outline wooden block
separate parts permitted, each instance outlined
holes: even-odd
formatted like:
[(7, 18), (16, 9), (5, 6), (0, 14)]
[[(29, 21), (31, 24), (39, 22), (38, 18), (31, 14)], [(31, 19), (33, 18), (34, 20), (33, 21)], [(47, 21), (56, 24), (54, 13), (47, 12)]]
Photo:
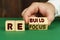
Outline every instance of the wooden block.
[(29, 26), (29, 30), (38, 30), (38, 25), (36, 24), (30, 24)]
[(47, 30), (48, 28), (48, 19), (45, 17), (39, 17), (39, 25), (41, 25), (42, 30)]
[(17, 20), (16, 23), (16, 31), (25, 31), (25, 24), (24, 20)]
[(29, 20), (29, 29), (32, 30), (47, 30), (48, 28), (48, 19), (45, 17), (30, 17)]
[(39, 22), (37, 23), (42, 24), (47, 24), (48, 26), (48, 19), (45, 17), (39, 17), (38, 20)]
[(14, 31), (15, 29), (15, 21), (13, 20), (7, 20), (5, 23), (5, 30), (8, 31)]
[(30, 17), (29, 20), (29, 24), (38, 24), (38, 17)]

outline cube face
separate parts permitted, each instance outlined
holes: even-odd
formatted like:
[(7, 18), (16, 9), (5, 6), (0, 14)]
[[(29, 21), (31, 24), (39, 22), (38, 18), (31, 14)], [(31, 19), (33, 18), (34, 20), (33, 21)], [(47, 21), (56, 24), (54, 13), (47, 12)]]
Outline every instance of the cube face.
[(22, 20), (17, 20), (16, 23), (16, 31), (25, 31), (25, 22)]
[(47, 30), (48, 28), (48, 21), (46, 17), (30, 17), (29, 20), (29, 29), (32, 30)]
[(38, 20), (39, 18), (39, 22), (37, 23), (42, 24), (47, 24), (48, 26), (48, 19), (45, 17), (39, 17)]
[(30, 24), (29, 27), (30, 30), (47, 30), (49, 28), (46, 26), (49, 26), (45, 24), (45, 25), (34, 24)]
[(29, 24), (38, 24), (38, 17), (30, 17), (29, 20)]
[(8, 31), (14, 31), (15, 29), (15, 21), (13, 20), (7, 20), (5, 23), (5, 27), (6, 25), (5, 30)]

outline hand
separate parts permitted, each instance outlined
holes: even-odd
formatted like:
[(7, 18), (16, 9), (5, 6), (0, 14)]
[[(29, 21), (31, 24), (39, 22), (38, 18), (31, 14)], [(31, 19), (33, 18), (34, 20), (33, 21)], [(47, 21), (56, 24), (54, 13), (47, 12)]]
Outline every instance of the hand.
[(36, 17), (35, 13), (36, 15), (36, 13), (39, 14), (36, 12), (40, 11), (38, 12), (43, 15), (43, 16), (48, 18), (48, 20), (49, 26), (54, 19), (54, 17), (55, 7), (50, 3), (46, 2), (46, 3), (35, 2), (33, 3), (27, 8), (22, 12), (22, 15), (26, 23), (30, 22), (29, 21), (29, 17)]

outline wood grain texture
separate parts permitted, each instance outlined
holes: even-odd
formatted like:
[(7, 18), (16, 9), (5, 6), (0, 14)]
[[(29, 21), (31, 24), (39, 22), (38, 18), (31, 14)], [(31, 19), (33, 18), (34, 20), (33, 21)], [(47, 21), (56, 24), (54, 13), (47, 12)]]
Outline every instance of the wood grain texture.
[(46, 2), (48, 0), (0, 0), (0, 17), (21, 17), (21, 12), (31, 4), (31, 3), (36, 2)]

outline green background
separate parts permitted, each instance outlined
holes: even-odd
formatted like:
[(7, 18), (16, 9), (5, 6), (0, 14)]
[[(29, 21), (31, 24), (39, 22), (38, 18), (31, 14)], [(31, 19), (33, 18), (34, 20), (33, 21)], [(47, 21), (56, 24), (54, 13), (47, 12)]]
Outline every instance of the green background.
[(49, 29), (47, 30), (28, 30), (28, 25), (25, 26), (27, 30), (22, 32), (19, 31), (18, 33), (17, 31), (9, 32), (5, 31), (5, 21), (8, 20), (21, 20), (23, 18), (0, 18), (0, 40), (60, 40), (60, 18), (56, 18), (49, 27)]

